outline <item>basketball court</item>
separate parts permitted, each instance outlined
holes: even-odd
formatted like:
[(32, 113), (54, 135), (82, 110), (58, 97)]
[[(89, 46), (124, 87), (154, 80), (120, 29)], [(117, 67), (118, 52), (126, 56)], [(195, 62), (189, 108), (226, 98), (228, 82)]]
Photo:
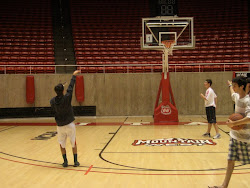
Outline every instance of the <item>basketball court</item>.
[[(207, 126), (203, 117), (199, 116), (180, 116), (180, 123), (155, 124), (152, 117), (120, 117), (116, 118), (112, 117), (86, 117), (76, 118), (77, 130), (78, 158), (80, 163), (80, 167), (73, 167), (73, 157), (69, 140), (67, 143), (67, 154), (70, 167), (64, 168), (60, 165), (63, 161), (57, 139), (56, 127), (53, 119), (49, 118), (19, 119), (21, 120), (1, 120), (0, 133), (0, 145), (1, 177), (0, 181), (1, 187), (97, 187), (173, 187), (177, 188), (196, 187), (206, 187), (209, 185), (220, 185), (224, 178), (226, 170), (229, 138), (228, 132), (230, 131), (225, 122), (227, 117), (218, 116), (218, 124), (223, 138), (219, 139), (206, 138), (201, 136), (205, 131)], [(248, 164), (243, 166), (237, 162), (229, 187), (236, 187), (247, 188), (249, 185), (249, 179), (250, 169)], [(211, 134), (215, 134), (213, 128)]]
[[(154, 111), (154, 117), (137, 116), (105, 117), (98, 116), (92, 117), (76, 117), (76, 124), (79, 167), (73, 167), (73, 156), (69, 139), (66, 146), (69, 167), (65, 168), (61, 165), (63, 161), (57, 139), (56, 125), (53, 118), (11, 119), (4, 119), (0, 121), (0, 187), (6, 188), (11, 187), (23, 188), (50, 187), (123, 188), (153, 188), (162, 187), (187, 188), (191, 187), (198, 188), (222, 184), (226, 171), (230, 129), (226, 125), (227, 116), (218, 116), (217, 120), (222, 138), (217, 139), (202, 137), (207, 129), (206, 119), (201, 116), (179, 116), (175, 103), (169, 79), (168, 55), (173, 55), (175, 50), (190, 49), (195, 49), (194, 23), (192, 17), (163, 16), (154, 18), (142, 18), (142, 36), (140, 41), (142, 50), (162, 50), (162, 77), (159, 88)], [(249, 181), (250, 167), (237, 162), (229, 187), (234, 188), (249, 188)], [(212, 138), (215, 134), (214, 129), (212, 129)]]

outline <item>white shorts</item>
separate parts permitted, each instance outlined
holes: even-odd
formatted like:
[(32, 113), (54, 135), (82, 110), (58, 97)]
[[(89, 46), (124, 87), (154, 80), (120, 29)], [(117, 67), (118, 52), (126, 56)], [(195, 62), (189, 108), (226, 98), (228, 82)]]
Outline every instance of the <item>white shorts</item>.
[(58, 140), (58, 141), (62, 148), (65, 148), (66, 146), (66, 141), (68, 136), (69, 138), (73, 149), (75, 147), (76, 143), (76, 130), (75, 125), (73, 122), (69, 124), (64, 126), (57, 126)]

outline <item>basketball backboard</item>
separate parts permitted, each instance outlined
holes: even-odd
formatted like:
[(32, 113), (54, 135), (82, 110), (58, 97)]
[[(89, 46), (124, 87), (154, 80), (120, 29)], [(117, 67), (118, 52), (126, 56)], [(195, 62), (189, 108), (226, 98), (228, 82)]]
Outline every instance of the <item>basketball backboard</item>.
[(164, 49), (163, 45), (161, 42), (165, 40), (176, 40), (175, 44), (173, 48), (174, 50), (179, 49), (194, 49), (195, 47), (194, 25), (193, 21), (193, 17), (187, 17), (167, 16), (159, 16), (161, 17), (147, 18), (143, 18), (142, 21), (142, 27), (141, 48), (143, 49), (160, 50)]

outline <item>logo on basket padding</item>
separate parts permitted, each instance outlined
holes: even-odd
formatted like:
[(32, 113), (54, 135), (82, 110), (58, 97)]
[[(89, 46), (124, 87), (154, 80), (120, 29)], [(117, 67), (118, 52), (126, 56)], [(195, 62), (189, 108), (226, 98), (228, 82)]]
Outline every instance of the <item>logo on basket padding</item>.
[(169, 105), (163, 106), (162, 104), (161, 109), (161, 113), (164, 115), (170, 115), (171, 113), (171, 109)]
[(194, 139), (175, 138), (174, 138), (168, 138), (166, 139), (145, 140), (136, 140), (131, 144), (134, 146), (139, 146), (143, 145), (148, 146), (190, 146), (197, 145), (195, 146), (212, 145), (216, 145), (216, 143), (212, 140)]

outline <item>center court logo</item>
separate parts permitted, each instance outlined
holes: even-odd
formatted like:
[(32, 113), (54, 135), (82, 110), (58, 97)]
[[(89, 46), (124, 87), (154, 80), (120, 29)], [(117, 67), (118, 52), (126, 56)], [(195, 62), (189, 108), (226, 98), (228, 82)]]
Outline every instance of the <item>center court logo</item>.
[(135, 141), (131, 144), (134, 146), (139, 146), (143, 145), (148, 146), (190, 146), (197, 145), (195, 146), (212, 145), (216, 145), (216, 143), (212, 140), (194, 139), (175, 138), (169, 138), (165, 139), (164, 137), (164, 139), (146, 140), (133, 140)]
[(169, 105), (165, 105), (167, 106), (161, 106), (161, 113), (164, 115), (170, 115), (171, 113), (171, 109)]

